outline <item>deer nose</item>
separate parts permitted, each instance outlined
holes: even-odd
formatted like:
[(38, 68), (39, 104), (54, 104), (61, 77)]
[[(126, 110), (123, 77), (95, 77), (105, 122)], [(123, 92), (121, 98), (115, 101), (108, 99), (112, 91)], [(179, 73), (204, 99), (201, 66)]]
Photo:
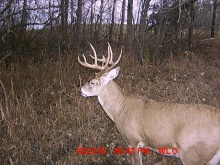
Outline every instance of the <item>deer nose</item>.
[(81, 95), (84, 97), (88, 97), (86, 94), (86, 93), (82, 87), (81, 90)]

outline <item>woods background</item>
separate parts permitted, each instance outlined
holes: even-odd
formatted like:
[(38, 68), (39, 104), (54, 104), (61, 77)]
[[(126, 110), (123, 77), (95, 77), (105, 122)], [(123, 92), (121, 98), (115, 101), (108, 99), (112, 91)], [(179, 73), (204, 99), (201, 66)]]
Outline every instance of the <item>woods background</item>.
[(220, 20), (219, 15), (218, 0), (139, 0), (135, 1), (131, 0), (65, 0), (58, 1), (54, 0), (43, 1), (39, 0), (1, 0), (0, 11), (0, 38), (1, 52), (0, 59), (3, 60), (9, 56), (19, 58), (18, 56), (30, 55), (49, 54), (56, 52), (62, 53), (75, 50), (80, 54), (89, 43), (102, 46), (109, 42), (114, 45), (120, 46), (125, 45), (127, 50), (131, 50), (135, 52), (138, 59), (154, 59), (168, 54), (172, 51), (180, 51), (188, 49), (196, 43), (196, 39), (200, 39), (209, 33), (213, 38), (215, 33), (218, 29)]

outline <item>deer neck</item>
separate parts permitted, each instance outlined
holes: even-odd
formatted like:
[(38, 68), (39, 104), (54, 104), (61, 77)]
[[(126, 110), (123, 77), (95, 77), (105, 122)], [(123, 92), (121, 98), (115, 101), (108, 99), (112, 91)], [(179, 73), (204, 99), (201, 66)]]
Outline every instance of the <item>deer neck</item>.
[(98, 96), (98, 99), (102, 107), (110, 118), (114, 121), (115, 121), (115, 118), (120, 114), (121, 108), (122, 105), (124, 101), (123, 96), (124, 94), (122, 90), (114, 81), (110, 81), (109, 83), (104, 86), (101, 92)]

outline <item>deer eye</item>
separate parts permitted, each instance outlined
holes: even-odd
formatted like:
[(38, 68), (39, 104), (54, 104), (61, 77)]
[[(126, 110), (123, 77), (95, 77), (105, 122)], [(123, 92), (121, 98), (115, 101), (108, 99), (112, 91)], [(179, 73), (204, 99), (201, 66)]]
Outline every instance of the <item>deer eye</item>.
[(95, 85), (95, 82), (94, 81), (90, 81), (91, 86), (92, 85)]

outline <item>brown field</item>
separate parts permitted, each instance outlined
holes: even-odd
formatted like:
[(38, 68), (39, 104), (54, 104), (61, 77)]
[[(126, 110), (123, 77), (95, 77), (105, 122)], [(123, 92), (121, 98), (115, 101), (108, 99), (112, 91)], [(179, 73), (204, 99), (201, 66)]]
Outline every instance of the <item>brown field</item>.
[[(54, 165), (125, 165), (130, 164), (130, 156), (125, 154), (117, 155), (113, 154), (113, 147), (127, 147), (114, 125), (102, 109), (98, 102), (97, 98), (85, 98), (81, 96), (79, 91), (80, 85), (93, 75), (93, 71), (79, 65), (77, 61), (77, 56), (74, 52), (60, 58), (57, 54), (52, 57), (45, 57), (38, 61), (29, 59), (21, 62), (14, 62), (7, 67), (2, 63), (0, 67), (0, 78), (4, 84), (7, 93), (8, 109), (6, 107), (5, 100), (2, 89), (0, 89), (0, 156), (0, 164), (5, 165), (39, 165), (43, 164)], [(161, 64), (146, 64), (142, 66), (129, 57), (124, 54), (120, 63), (121, 69), (120, 75), (116, 80), (120, 87), (127, 92), (144, 96), (153, 99), (164, 101), (183, 103), (203, 103), (220, 108), (220, 39), (202, 41), (189, 52), (184, 52), (177, 54), (173, 54)], [(153, 153), (144, 156), (144, 164), (165, 165), (174, 165), (181, 164), (179, 159), (166, 157)], [(91, 154), (81, 155), (76, 153), (76, 147), (98, 148), (103, 147), (108, 151), (104, 155), (96, 154)], [(115, 52), (119, 53), (119, 49)]]

